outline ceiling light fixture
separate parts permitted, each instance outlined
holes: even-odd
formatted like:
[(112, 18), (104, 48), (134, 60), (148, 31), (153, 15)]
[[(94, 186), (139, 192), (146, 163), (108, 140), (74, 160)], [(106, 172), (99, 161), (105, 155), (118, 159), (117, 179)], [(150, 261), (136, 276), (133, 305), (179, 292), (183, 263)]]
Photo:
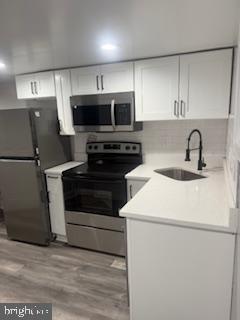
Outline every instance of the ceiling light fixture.
[(105, 44), (101, 46), (101, 49), (104, 50), (108, 51), (112, 51), (117, 49), (117, 46), (112, 44), (108, 44), (110, 43), (106, 44)]
[(5, 69), (6, 68), (6, 64), (2, 62), (0, 62), (0, 69)]

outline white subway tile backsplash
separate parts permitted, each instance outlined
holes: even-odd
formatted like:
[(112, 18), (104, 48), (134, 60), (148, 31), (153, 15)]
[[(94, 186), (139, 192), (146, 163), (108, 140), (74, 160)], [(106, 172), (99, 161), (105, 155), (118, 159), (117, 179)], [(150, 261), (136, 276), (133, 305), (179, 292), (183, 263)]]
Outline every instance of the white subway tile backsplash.
[[(87, 140), (96, 140), (101, 141), (107, 140), (114, 141), (134, 141), (142, 143), (143, 151), (144, 154), (181, 153), (186, 149), (187, 138), (191, 130), (197, 128), (203, 133), (204, 153), (221, 155), (225, 157), (226, 150), (227, 120), (184, 120), (182, 121), (167, 121), (145, 122), (143, 126), (143, 131), (136, 132), (102, 133), (78, 133), (73, 139), (75, 160), (86, 160), (85, 147)], [(196, 135), (191, 142), (191, 147), (195, 147), (198, 146), (198, 137)]]

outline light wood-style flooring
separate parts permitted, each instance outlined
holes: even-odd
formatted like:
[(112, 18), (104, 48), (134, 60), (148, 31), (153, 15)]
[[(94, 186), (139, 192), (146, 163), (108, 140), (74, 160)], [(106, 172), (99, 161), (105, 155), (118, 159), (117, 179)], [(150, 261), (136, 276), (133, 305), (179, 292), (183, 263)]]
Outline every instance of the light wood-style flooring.
[(116, 257), (99, 253), (73, 248), (63, 244), (55, 242), (49, 247), (41, 247), (8, 240), (6, 234), (4, 225), (0, 222), (0, 302), (14, 302), (53, 303), (53, 320), (129, 320), (129, 311), (127, 305), (126, 272), (112, 267), (111, 266)]

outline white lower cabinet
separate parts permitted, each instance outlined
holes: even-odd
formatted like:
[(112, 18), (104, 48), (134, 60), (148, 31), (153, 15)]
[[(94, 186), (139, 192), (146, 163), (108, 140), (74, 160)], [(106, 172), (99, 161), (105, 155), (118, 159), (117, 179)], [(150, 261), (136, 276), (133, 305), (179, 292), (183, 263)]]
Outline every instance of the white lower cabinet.
[(130, 320), (137, 320), (194, 320), (230, 320), (234, 254), (235, 236), (231, 234), (186, 228), (136, 220), (127, 219), (128, 259), (128, 275), (130, 294)]
[(56, 234), (57, 240), (67, 242), (66, 238), (65, 215), (64, 199), (62, 179), (62, 173), (66, 170), (73, 168), (81, 164), (83, 164), (79, 162), (72, 161), (65, 163), (52, 168), (50, 168), (45, 170), (47, 184), (47, 188), (49, 201), (49, 207), (51, 227), (52, 233)]
[(128, 180), (127, 181), (127, 195), (128, 201), (132, 199), (141, 188), (146, 184), (148, 180), (138, 180), (130, 179)]
[(61, 174), (57, 175), (49, 174), (47, 174), (47, 186), (49, 198), (49, 208), (50, 214), (51, 228), (53, 233), (56, 234), (58, 240), (66, 242), (66, 230), (65, 226), (64, 205), (63, 190), (62, 183)]

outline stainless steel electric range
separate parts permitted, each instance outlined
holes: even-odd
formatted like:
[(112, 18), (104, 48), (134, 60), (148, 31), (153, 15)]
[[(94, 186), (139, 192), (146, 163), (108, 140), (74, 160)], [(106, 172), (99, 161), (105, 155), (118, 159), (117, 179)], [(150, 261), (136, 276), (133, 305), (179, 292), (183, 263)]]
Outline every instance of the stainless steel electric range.
[(69, 170), (63, 172), (63, 183), (65, 207), (65, 216), (68, 244), (75, 246), (105, 252), (118, 255), (125, 255), (125, 243), (124, 238), (125, 222), (124, 218), (119, 217), (119, 210), (127, 201), (127, 185), (125, 175), (142, 163), (141, 143), (128, 142), (93, 142), (87, 144), (88, 162)]

